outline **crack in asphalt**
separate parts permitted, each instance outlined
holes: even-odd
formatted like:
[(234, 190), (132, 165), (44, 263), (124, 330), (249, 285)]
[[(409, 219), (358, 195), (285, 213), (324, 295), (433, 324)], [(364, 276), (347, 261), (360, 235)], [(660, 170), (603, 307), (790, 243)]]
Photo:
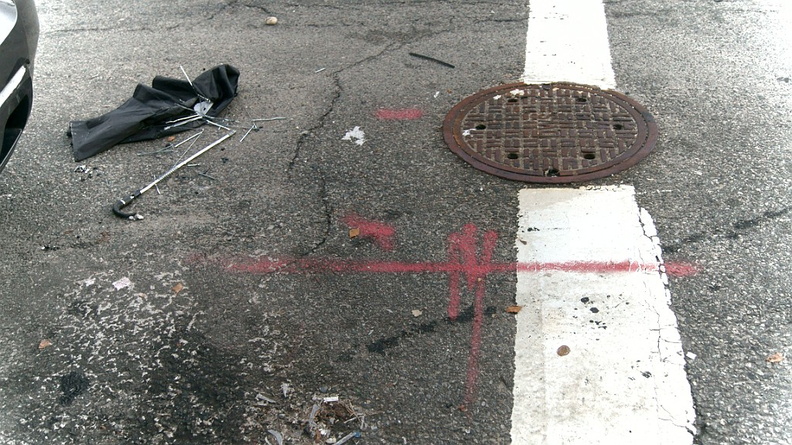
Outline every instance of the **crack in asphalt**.
[[(349, 70), (378, 58), (384, 54), (402, 47), (401, 43), (391, 43), (375, 54), (368, 56), (339, 69), (331, 73), (334, 87), (328, 106), (325, 110), (317, 119), (315, 124), (302, 132), (297, 140), (293, 156), (287, 166), (287, 179), (293, 180), (293, 172), (300, 158), (305, 146), (310, 143), (310, 138), (325, 127), (330, 116), (335, 110), (344, 93), (344, 87), (341, 80), (341, 75), (344, 71)], [(318, 165), (310, 167), (319, 181), (319, 197), (322, 203), (324, 222), (324, 229), (321, 237), (313, 246), (303, 253), (299, 257), (309, 256), (319, 250), (329, 239), (332, 223), (332, 217), (334, 210), (329, 198), (326, 175)]]
[(319, 240), (310, 248), (305, 252), (297, 256), (299, 257), (306, 257), (311, 255), (318, 251), (327, 241), (329, 238), (332, 225), (332, 216), (334, 211), (329, 199), (327, 191), (327, 181), (325, 175), (319, 170), (319, 183), (320, 187), (319, 192), (319, 196), (321, 200), (323, 208), (323, 218), (324, 230)]
[(217, 15), (222, 13), (229, 9), (239, 6), (259, 10), (268, 15), (273, 15), (273, 13), (265, 7), (261, 5), (254, 3), (253, 4), (245, 3), (240, 2), (240, 0), (229, 0), (228, 2), (220, 6), (218, 10), (211, 14), (205, 21), (210, 21), (215, 19)]
[[(66, 35), (95, 32), (111, 32), (115, 33), (122, 32), (147, 32), (152, 33), (157, 32), (160, 30), (155, 30), (149, 27), (131, 27), (127, 28), (109, 27), (87, 27), (83, 28), (57, 29), (43, 32), (39, 35), (44, 36)], [(170, 30), (177, 28), (180, 25), (174, 25), (170, 27), (165, 27), (165, 29)]]
[(361, 65), (381, 57), (387, 53), (399, 50), (406, 45), (406, 43), (392, 42), (375, 54), (368, 56), (336, 70), (330, 73), (334, 86), (332, 96), (329, 104), (325, 111), (317, 118), (316, 124), (301, 133), (297, 141), (293, 157), (289, 162), (287, 168), (287, 175), (290, 180), (293, 179), (292, 173), (309, 138), (319, 131), (323, 129), (327, 122), (329, 117), (334, 111), (344, 92), (344, 88), (341, 81), (341, 74), (348, 70), (353, 69)]
[(326, 110), (318, 118), (316, 124), (301, 133), (297, 141), (293, 157), (289, 162), (287, 168), (287, 175), (288, 179), (292, 180), (292, 172), (299, 158), (304, 146), (312, 135), (323, 128), (326, 124), (329, 115), (334, 112), (336, 105), (342, 96), (344, 90), (340, 78), (340, 73), (344, 70), (340, 70), (332, 73), (334, 88), (330, 102)]

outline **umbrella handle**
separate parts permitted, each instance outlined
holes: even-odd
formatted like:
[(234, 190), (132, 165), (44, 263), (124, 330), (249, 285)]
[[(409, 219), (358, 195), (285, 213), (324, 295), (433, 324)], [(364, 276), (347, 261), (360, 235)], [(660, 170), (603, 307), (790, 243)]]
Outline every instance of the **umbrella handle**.
[(130, 219), (135, 217), (137, 213), (126, 213), (121, 210), (128, 205), (131, 204), (134, 199), (141, 195), (141, 190), (137, 190), (131, 194), (127, 197), (118, 199), (113, 205), (112, 208), (113, 213), (117, 216), (126, 219)]

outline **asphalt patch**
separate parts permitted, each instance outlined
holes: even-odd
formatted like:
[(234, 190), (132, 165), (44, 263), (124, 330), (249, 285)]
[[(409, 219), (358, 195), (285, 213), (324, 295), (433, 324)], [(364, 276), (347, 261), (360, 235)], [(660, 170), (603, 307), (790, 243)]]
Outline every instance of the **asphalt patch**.
[(88, 390), (90, 383), (89, 379), (86, 378), (84, 374), (74, 371), (60, 377), (60, 388), (63, 394), (59, 400), (60, 404), (66, 406), (71, 405), (75, 398), (86, 392)]

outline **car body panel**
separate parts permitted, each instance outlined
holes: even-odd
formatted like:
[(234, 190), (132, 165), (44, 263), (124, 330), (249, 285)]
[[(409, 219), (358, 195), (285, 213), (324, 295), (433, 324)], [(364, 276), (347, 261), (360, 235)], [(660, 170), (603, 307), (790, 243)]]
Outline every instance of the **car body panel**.
[(2, 144), (0, 148), (0, 171), (4, 168), (26, 124), (32, 108), (33, 92), (33, 68), (39, 33), (39, 25), (35, 5), (32, 0), (0, 0), (0, 60), (0, 121), (0, 132), (2, 132)]

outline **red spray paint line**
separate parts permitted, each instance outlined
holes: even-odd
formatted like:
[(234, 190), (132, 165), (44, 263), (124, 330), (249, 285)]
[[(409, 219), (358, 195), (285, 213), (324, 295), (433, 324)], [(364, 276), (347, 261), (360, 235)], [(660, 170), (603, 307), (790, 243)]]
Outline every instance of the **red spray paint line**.
[[(487, 276), (496, 273), (535, 272), (552, 270), (576, 273), (593, 273), (597, 274), (633, 272), (664, 272), (673, 276), (689, 276), (699, 271), (695, 266), (682, 263), (667, 263), (663, 266), (655, 263), (646, 264), (626, 261), (622, 262), (571, 262), (547, 263), (531, 262), (493, 263), (492, 258), (497, 240), (497, 232), (491, 231), (483, 233), (480, 251), (478, 240), (478, 230), (475, 225), (469, 224), (463, 227), (461, 231), (450, 234), (448, 238), (448, 262), (359, 261), (331, 259), (245, 259), (225, 263), (226, 269), (237, 272), (261, 274), (278, 273), (447, 273), (449, 277), (449, 302), (447, 310), (449, 319), (454, 320), (458, 317), (461, 303), (461, 285), (464, 277), (466, 288), (474, 293), (474, 314), (465, 385), (464, 407), (471, 406), (475, 399), (479, 367)], [(390, 225), (367, 220), (356, 215), (350, 215), (342, 220), (349, 226), (359, 229), (359, 236), (370, 238), (382, 248), (392, 250), (395, 231)]]
[(699, 273), (700, 269), (696, 266), (692, 264), (686, 263), (673, 263), (665, 263), (665, 270), (666, 274), (672, 277), (687, 277), (695, 275)]
[(340, 220), (350, 228), (358, 229), (359, 232), (357, 237), (370, 239), (382, 249), (388, 251), (393, 250), (394, 246), (395, 230), (393, 227), (385, 223), (369, 220), (354, 214), (349, 214)]
[(421, 109), (413, 108), (408, 108), (404, 109), (379, 109), (376, 113), (376, 117), (383, 120), (416, 120), (421, 118), (424, 114)]
[[(455, 277), (465, 274), (468, 278), (472, 275), (477, 276), (506, 273), (556, 271), (579, 273), (593, 273), (656, 272), (660, 270), (657, 264), (647, 264), (632, 262), (576, 262), (542, 263), (538, 262), (498, 263), (481, 264), (453, 262), (409, 262), (387, 261), (361, 261), (334, 259), (296, 259), (236, 258), (221, 261), (228, 270), (235, 272), (258, 274), (285, 273), (294, 274), (327, 273), (448, 273)], [(696, 267), (679, 263), (665, 263), (666, 273), (674, 277), (687, 277), (699, 272)]]

